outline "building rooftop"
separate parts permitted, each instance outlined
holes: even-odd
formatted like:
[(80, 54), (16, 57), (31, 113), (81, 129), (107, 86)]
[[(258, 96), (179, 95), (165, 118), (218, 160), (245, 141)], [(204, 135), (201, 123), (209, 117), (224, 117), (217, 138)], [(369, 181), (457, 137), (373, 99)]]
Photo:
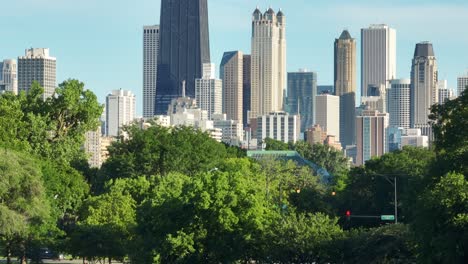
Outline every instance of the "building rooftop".
[(339, 39), (344, 40), (352, 39), (352, 38), (348, 30), (344, 30), (341, 34), (339, 38)]
[(435, 56), (434, 53), (432, 43), (425, 41), (426, 42), (421, 42), (416, 44), (415, 50), (414, 57), (424, 57)]

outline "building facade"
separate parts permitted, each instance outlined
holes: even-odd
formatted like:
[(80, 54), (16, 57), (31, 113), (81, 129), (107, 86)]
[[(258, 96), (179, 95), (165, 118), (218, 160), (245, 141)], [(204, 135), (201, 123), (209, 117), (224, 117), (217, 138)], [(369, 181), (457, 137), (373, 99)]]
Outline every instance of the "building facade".
[(208, 9), (207, 0), (192, 0), (188, 1), (172, 0), (161, 0), (160, 29), (160, 50), (158, 58), (157, 80), (156, 103), (156, 115), (164, 114), (172, 99), (176, 99), (182, 95), (182, 82), (186, 81), (186, 94), (194, 99), (195, 95), (195, 79), (202, 78), (202, 64), (206, 63), (210, 63), (210, 53), (208, 21)]
[(430, 107), (438, 102), (438, 74), (437, 63), (432, 44), (428, 42), (422, 42), (415, 45), (416, 46), (412, 62), (411, 75), (411, 121), (411, 128), (417, 128), (421, 129), (423, 135), (429, 136), (431, 139), (432, 130), (429, 121)]
[(122, 131), (121, 130), (123, 126), (131, 124), (135, 120), (136, 116), (136, 98), (134, 94), (130, 91), (120, 89), (112, 91), (106, 98), (106, 126), (107, 136), (116, 137), (122, 135)]
[(380, 157), (388, 151), (387, 136), (387, 131), (389, 119), (388, 113), (380, 113), (374, 110), (363, 110), (361, 115), (356, 117), (356, 143), (357, 148), (356, 165), (360, 166), (373, 157)]
[(367, 28), (361, 29), (361, 54), (362, 58), (361, 65), (361, 95), (364, 96), (368, 95), (367, 90), (370, 85), (375, 86), (383, 85), (385, 87), (389, 86), (388, 80), (395, 79), (396, 75), (396, 30), (389, 27), (389, 26), (383, 24), (381, 25), (372, 25)]
[(468, 86), (468, 71), (465, 73), (467, 74), (461, 75), (457, 78), (457, 95), (460, 96), (461, 96), (462, 92), (466, 90)]
[(288, 75), (287, 105), (289, 114), (294, 115), (300, 115), (301, 123), (301, 127), (304, 131), (316, 123), (316, 117), (317, 75), (315, 72), (310, 72), (304, 69), (302, 69), (297, 72), (289, 72)]
[(220, 67), (220, 77), (222, 80), (223, 91), (222, 106), (222, 112), (226, 114), (227, 118), (231, 120), (235, 120), (239, 122), (243, 122), (243, 85), (244, 87), (243, 78), (244, 80), (243, 71), (244, 69), (243, 64), (243, 60), (244, 54), (240, 51), (232, 51), (230, 52), (225, 52), (222, 59)]
[(355, 144), (355, 125), (356, 83), (356, 40), (351, 37), (350, 33), (346, 30), (344, 30), (338, 39), (335, 39), (334, 48), (334, 75), (335, 95), (339, 96), (340, 102), (340, 110), (339, 139), (341, 140), (343, 147)]
[(266, 115), (260, 116), (256, 119), (256, 136), (258, 144), (262, 144), (264, 139), (269, 138), (284, 142), (285, 143), (291, 142), (294, 143), (299, 140), (301, 130), (300, 125), (300, 121), (299, 116), (295, 115), (290, 115), (284, 112), (274, 112)]
[(56, 58), (50, 56), (49, 48), (32, 48), (25, 51), (25, 55), (18, 58), (18, 90), (28, 92), (31, 86), (34, 81), (38, 82), (44, 89), (43, 99), (47, 98), (51, 96), (55, 93), (56, 85)]
[(18, 84), (17, 71), (18, 73), (17, 65), (17, 61), (12, 59), (8, 59), (6, 60), (0, 61), (0, 93), (5, 92), (11, 92), (15, 94), (18, 94)]
[(243, 132), (243, 124), (236, 120), (228, 119), (226, 114), (215, 114), (213, 117), (214, 128), (221, 129), (222, 133), (222, 137), (221, 141), (227, 144), (234, 146), (240, 146), (242, 142), (244, 133)]
[(151, 26), (144, 26), (143, 31), (143, 118), (151, 118), (155, 116), (155, 103), (156, 95), (157, 73), (157, 61), (159, 49), (159, 44), (160, 32), (159, 25), (155, 25)]
[(250, 110), (251, 104), (251, 55), (244, 55), (243, 58), (243, 123), (244, 127), (247, 127), (249, 122), (248, 118)]
[(196, 101), (199, 108), (208, 112), (208, 119), (212, 119), (213, 114), (222, 114), (223, 93), (222, 80), (216, 79), (215, 76), (215, 68), (214, 64), (208, 63), (203, 65), (204, 72), (202, 79), (195, 79), (195, 89)]
[(341, 97), (327, 94), (324, 94), (316, 96), (317, 108), (316, 123), (329, 135), (335, 136), (335, 140), (338, 141), (340, 140), (339, 133), (340, 135), (340, 125), (339, 127), (340, 121), (340, 98)]
[(387, 93), (387, 102), (389, 117), (389, 127), (395, 127), (410, 128), (410, 106), (411, 84), (411, 79), (395, 79), (390, 81), (391, 86)]
[(283, 93), (285, 88), (286, 78), (286, 18), (281, 10), (276, 14), (270, 7), (263, 15), (258, 8), (254, 11), (252, 19), (251, 58), (251, 106), (249, 118), (254, 118), (277, 111), (282, 111), (283, 107)]

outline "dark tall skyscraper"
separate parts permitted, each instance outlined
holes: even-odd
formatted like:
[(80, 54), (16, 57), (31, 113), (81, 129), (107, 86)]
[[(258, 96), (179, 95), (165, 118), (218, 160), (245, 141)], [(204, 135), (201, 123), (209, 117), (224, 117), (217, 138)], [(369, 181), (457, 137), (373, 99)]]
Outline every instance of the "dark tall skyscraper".
[(182, 93), (182, 82), (186, 80), (186, 96), (195, 98), (195, 78), (202, 78), (202, 63), (210, 63), (209, 33), (208, 24), (208, 11), (207, 0), (161, 0), (160, 40), (160, 50), (158, 58), (158, 70), (156, 98), (156, 114), (165, 114), (172, 99), (179, 97)]
[(306, 70), (301, 70), (298, 72), (288, 72), (288, 94), (287, 99), (288, 109), (289, 114), (300, 114), (301, 122), (301, 126), (302, 132), (313, 126), (316, 122), (316, 106), (317, 84), (317, 74), (314, 72), (309, 72)]
[(243, 123), (244, 127), (248, 127), (248, 112), (250, 111), (251, 101), (251, 55), (244, 55), (243, 58)]

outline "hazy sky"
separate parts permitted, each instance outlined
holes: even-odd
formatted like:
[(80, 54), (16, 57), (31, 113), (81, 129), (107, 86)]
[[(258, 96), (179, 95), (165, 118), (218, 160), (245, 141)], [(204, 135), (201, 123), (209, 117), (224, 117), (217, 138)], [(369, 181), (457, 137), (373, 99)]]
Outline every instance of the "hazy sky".
[[(394, 0), (390, 1), (366, 0), (353, 1), (336, 0), (209, 0), (211, 54), (212, 62), (219, 66), (223, 51), (238, 50), (250, 53), (251, 14), (257, 5), (264, 11), (270, 6), (277, 10), (281, 7), (287, 18), (287, 71), (305, 68), (318, 72), (318, 84), (333, 84), (333, 43), (343, 29), (347, 28), (358, 43), (358, 88), (360, 84), (360, 29), (369, 25), (385, 23), (397, 30), (397, 72), (399, 78), (409, 78), (415, 43), (422, 41), (432, 41), (438, 62), (440, 79), (447, 79), (450, 88), (456, 88), (456, 77), (468, 69), (468, 0)], [(138, 113), (141, 113), (142, 81), (142, 26), (159, 23), (160, 0), (0, 0), (1, 11), (0, 20), (0, 59), (17, 57), (24, 54), (25, 49), (31, 47), (48, 47), (57, 59), (57, 82), (70, 78), (76, 78), (86, 83), (87, 88), (92, 89), (103, 103), (109, 90), (122, 88), (132, 90), (137, 95)]]

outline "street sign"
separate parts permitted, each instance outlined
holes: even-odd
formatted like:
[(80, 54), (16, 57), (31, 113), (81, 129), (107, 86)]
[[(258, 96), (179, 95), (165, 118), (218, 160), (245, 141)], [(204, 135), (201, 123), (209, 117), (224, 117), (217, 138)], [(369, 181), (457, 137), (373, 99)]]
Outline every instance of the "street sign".
[(395, 220), (395, 216), (393, 215), (381, 215), (381, 220), (384, 221), (393, 221)]

